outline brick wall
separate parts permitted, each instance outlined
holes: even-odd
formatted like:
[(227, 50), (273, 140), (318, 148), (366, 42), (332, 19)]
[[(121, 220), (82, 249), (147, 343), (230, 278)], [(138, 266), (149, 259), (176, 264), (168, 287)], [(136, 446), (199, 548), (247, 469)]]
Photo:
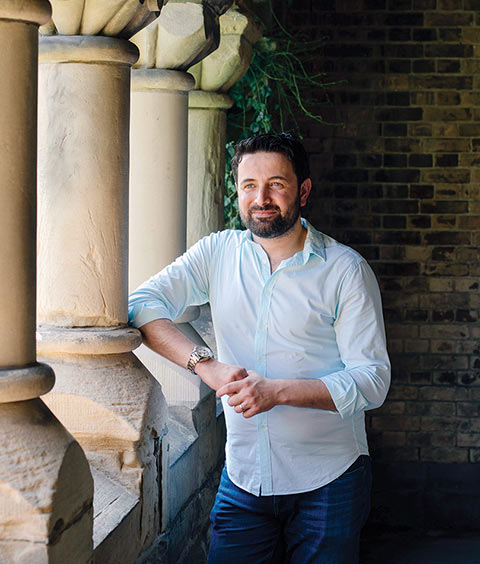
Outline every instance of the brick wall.
[[(340, 125), (330, 126), (307, 121), (303, 125), (316, 187), (307, 217), (319, 228), (360, 251), (376, 271), (382, 291), (389, 347), (393, 368), (393, 384), (387, 403), (368, 417), (370, 442), (375, 460), (387, 463), (480, 463), (480, 343), (479, 308), (480, 250), (480, 0), (367, 0), (361, 1), (297, 0), (289, 13), (289, 26), (313, 37), (330, 36), (317, 70), (326, 70), (329, 78), (343, 81), (330, 90), (331, 107), (324, 110), (325, 119)], [(322, 91), (315, 92), (317, 99), (325, 98)]]

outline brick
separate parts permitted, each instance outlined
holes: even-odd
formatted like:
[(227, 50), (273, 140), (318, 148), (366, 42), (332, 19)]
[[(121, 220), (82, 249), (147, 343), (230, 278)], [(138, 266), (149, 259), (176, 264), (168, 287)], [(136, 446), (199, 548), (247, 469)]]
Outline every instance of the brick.
[[(400, 14), (392, 14), (388, 15), (385, 19), (385, 24), (389, 26), (422, 26), (423, 24), (424, 17), (423, 13), (404, 13)], [(416, 56), (415, 54), (411, 56)]]
[(480, 449), (472, 448), (470, 449), (469, 450), (469, 462), (473, 463), (477, 463), (480, 462)]
[(422, 273), (426, 276), (464, 276), (469, 274), (469, 270), (468, 266), (455, 264), (456, 263), (448, 264), (437, 263), (435, 264), (427, 264), (423, 269)]
[(382, 406), (375, 411), (375, 415), (401, 415), (405, 413), (405, 401), (386, 401)]
[(424, 431), (455, 431), (459, 425), (459, 421), (457, 419), (450, 417), (435, 417), (423, 416), (421, 419), (421, 429)]
[(460, 124), (459, 127), (459, 132), (461, 136), (470, 137), (475, 137), (480, 136), (480, 123), (471, 123), (469, 124)]
[(433, 75), (412, 75), (409, 80), (410, 84), (412, 88), (421, 90), (426, 89), (446, 89), (471, 90), (473, 87), (473, 77), (467, 76), (455, 76)]
[(461, 62), (458, 60), (445, 60), (437, 60), (437, 73), (460, 73), (462, 69), (461, 68)]
[(463, 1), (464, 0), (438, 0), (438, 3), (437, 8), (440, 10), (455, 10), (460, 11), (464, 8)]
[(400, 214), (417, 213), (419, 205), (417, 201), (413, 200), (379, 200), (371, 202), (371, 210), (373, 213), (392, 214)]
[(412, 71), (415, 73), (431, 73), (435, 72), (435, 60), (431, 59), (420, 59), (418, 60), (414, 60), (412, 66)]
[(431, 167), (433, 163), (433, 159), (432, 155), (424, 154), (410, 154), (408, 162), (410, 167)]
[(424, 139), (426, 153), (427, 152), (439, 152), (443, 153), (466, 152), (470, 150), (470, 144), (468, 140), (460, 138), (448, 139), (443, 139)]
[(387, 416), (376, 416), (372, 421), (372, 428), (378, 430), (390, 430), (399, 431), (420, 430), (420, 417), (418, 416), (385, 415)]
[(417, 402), (408, 402), (407, 407), (406, 413), (413, 415), (444, 416), (455, 416), (455, 402), (446, 402), (442, 401), (436, 402)]
[(437, 30), (433, 28), (422, 28), (420, 29), (413, 29), (413, 35), (412, 37), (414, 41), (422, 42), (423, 41), (435, 41), (437, 36)]
[(376, 172), (374, 176), (375, 181), (380, 182), (390, 182), (401, 183), (418, 182), (420, 179), (420, 171), (413, 169), (383, 169)]
[(408, 199), (408, 185), (404, 184), (387, 184), (383, 186), (382, 194), (385, 199)]
[(451, 44), (433, 43), (425, 46), (425, 56), (435, 58), (442, 58), (446, 57), (450, 58), (457, 57), (473, 57), (473, 46), (468, 44), (467, 45), (461, 44)]
[(388, 71), (391, 73), (396, 73), (407, 74), (411, 72), (411, 62), (408, 60), (393, 60), (388, 63)]
[(414, 384), (420, 385), (421, 384), (427, 384), (431, 383), (431, 372), (427, 371), (416, 371), (410, 373), (410, 382)]
[(393, 152), (419, 152), (421, 146), (419, 139), (399, 138), (391, 138), (385, 140), (385, 150)]
[(420, 338), (462, 339), (462, 340), (468, 337), (469, 333), (469, 329), (468, 326), (456, 325), (423, 325), (419, 327), (419, 334)]
[(422, 461), (429, 462), (454, 463), (464, 463), (468, 461), (468, 449), (453, 448), (443, 447), (445, 448), (437, 447), (426, 447), (420, 449), (420, 458)]
[(429, 107), (424, 109), (424, 119), (427, 121), (436, 121), (440, 122), (449, 121), (464, 121), (471, 120), (472, 116), (472, 112), (470, 108), (440, 107)]
[(431, 232), (427, 232), (423, 234), (423, 238), (426, 244), (439, 245), (464, 245), (470, 243), (470, 237), (468, 233), (456, 231), (446, 232), (448, 231), (433, 231)]
[(428, 27), (446, 27), (465, 26), (473, 24), (474, 22), (473, 14), (466, 12), (449, 13), (429, 12), (425, 14), (424, 25)]
[(408, 28), (393, 28), (389, 30), (388, 37), (389, 41), (410, 41), (411, 37), (411, 30)]
[(439, 39), (442, 41), (457, 42), (464, 40), (468, 43), (463, 33), (464, 29), (460, 28), (446, 27), (448, 28), (439, 29), (438, 32)]
[(454, 280), (447, 278), (444, 279), (440, 278), (430, 278), (429, 281), (429, 288), (430, 292), (450, 292), (454, 290)]
[(455, 290), (459, 292), (465, 292), (472, 291), (476, 292), (480, 289), (480, 284), (477, 279), (469, 278), (463, 278), (455, 281)]
[(426, 185), (412, 184), (410, 187), (410, 198), (428, 199), (433, 198), (434, 191), (434, 187), (431, 185)]
[(389, 108), (387, 109), (379, 109), (375, 111), (375, 121), (398, 121), (402, 122), (407, 121), (417, 121), (422, 119), (423, 115), (423, 108)]
[(430, 137), (432, 134), (432, 124), (426, 124), (422, 123), (420, 124), (416, 123), (412, 123), (408, 125), (409, 131), (409, 135), (413, 137)]
[(460, 401), (468, 399), (468, 390), (463, 388), (451, 387), (437, 387), (433, 386), (431, 387), (424, 387), (420, 388), (419, 393), (419, 399), (422, 401)]
[(435, 163), (437, 167), (446, 167), (457, 166), (458, 164), (458, 154), (445, 154), (443, 155), (437, 155), (436, 158)]
[(431, 443), (433, 447), (454, 447), (456, 444), (456, 434), (452, 432), (446, 433), (432, 433), (432, 438)]
[(421, 237), (419, 232), (403, 230), (404, 231), (376, 231), (373, 235), (373, 241), (378, 244), (413, 245), (418, 245), (421, 241)]
[[(389, 324), (386, 329), (387, 329), (387, 343), (390, 338), (413, 338), (418, 335), (418, 330), (417, 326), (409, 324)], [(390, 394), (393, 393), (391, 389)], [(425, 337), (428, 338), (428, 335)]]
[(384, 167), (407, 167), (407, 155), (403, 154), (384, 154)]
[[(440, 105), (452, 106), (461, 104), (461, 96), (459, 92), (453, 91), (439, 91), (436, 96), (437, 100), (437, 104)], [(457, 136), (455, 135), (449, 135), (452, 136)]]
[(384, 431), (383, 434), (383, 443), (387, 446), (395, 446), (397, 447), (406, 445), (406, 438), (407, 434), (402, 431)]
[(432, 224), (432, 229), (453, 229), (457, 228), (457, 215), (435, 215), (431, 218), (433, 219)]
[(433, 433), (429, 432), (422, 431), (418, 432), (413, 432), (407, 433), (407, 442), (410, 446), (419, 447), (424, 447), (431, 446)]
[[(416, 353), (429, 352), (430, 344), (428, 340), (406, 340), (404, 349), (406, 353)], [(409, 319), (408, 311), (407, 310), (406, 321), (414, 320), (412, 321), (420, 320), (425, 321), (428, 317), (428, 312), (425, 310), (417, 310), (416, 313), (421, 313), (423, 314), (420, 316), (413, 315), (413, 319)], [(417, 319), (414, 318), (417, 317)], [(421, 319), (418, 318), (421, 317)]]
[(466, 183), (470, 182), (470, 169), (462, 169), (456, 168), (454, 169), (446, 169), (424, 170), (422, 172), (422, 181), (429, 183)]
[(408, 128), (407, 124), (399, 123), (383, 123), (383, 136), (390, 137), (403, 137), (407, 135)]
[(383, 446), (375, 451), (375, 459), (380, 461), (384, 461), (389, 463), (396, 462), (413, 462), (419, 460), (419, 449), (416, 447), (399, 447), (395, 446), (390, 448)]
[(386, 97), (386, 101), (387, 105), (394, 106), (409, 106), (410, 102), (410, 92), (387, 92)]
[(460, 401), (456, 403), (457, 416), (462, 417), (478, 417), (480, 410), (480, 402), (469, 402), (465, 401), (465, 402)]
[(360, 166), (368, 167), (369, 168), (371, 167), (376, 168), (381, 166), (382, 162), (382, 155), (380, 154), (363, 154), (359, 155), (359, 162)]
[(388, 215), (383, 217), (383, 227), (387, 229), (405, 229), (407, 221), (405, 216), (390, 216)]
[(431, 226), (431, 220), (430, 216), (426, 215), (417, 215), (413, 216), (409, 216), (408, 219), (408, 228), (413, 228), (417, 229), (426, 228), (430, 228)]
[(456, 383), (456, 371), (434, 371), (433, 376), (433, 383), (443, 385), (452, 385)]
[(420, 213), (453, 213), (457, 214), (462, 213), (468, 213), (468, 202), (446, 200), (442, 201), (426, 201), (424, 200), (420, 202)]
[(476, 322), (478, 319), (478, 311), (476, 310), (458, 309), (456, 312), (455, 316), (455, 320), (459, 322)]
[(403, 262), (401, 263), (385, 262), (383, 263), (375, 264), (375, 270), (379, 275), (396, 276), (407, 276), (418, 275), (420, 271), (420, 265), (417, 263), (413, 263)]
[(411, 104), (413, 105), (426, 106), (435, 104), (435, 92), (410, 92)]

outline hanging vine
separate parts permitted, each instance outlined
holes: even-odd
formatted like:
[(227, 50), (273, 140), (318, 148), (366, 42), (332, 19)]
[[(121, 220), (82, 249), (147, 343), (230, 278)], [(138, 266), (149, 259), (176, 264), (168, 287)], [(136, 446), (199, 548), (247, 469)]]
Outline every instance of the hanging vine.
[[(288, 131), (302, 137), (296, 117), (300, 114), (315, 121), (324, 122), (318, 110), (318, 88), (324, 89), (333, 84), (326, 81), (324, 73), (311, 73), (310, 70), (321, 57), (322, 49), (325, 43), (324, 39), (310, 41), (293, 36), (280, 24), (273, 11), (274, 25), (270, 30), (264, 27), (263, 38), (254, 45), (251, 64), (246, 74), (228, 91), (235, 104), (227, 115), (228, 134), (230, 138), (226, 145), (225, 204), (225, 224), (227, 228), (238, 229), (243, 227), (238, 214), (238, 205), (235, 185), (231, 171), (230, 162), (234, 154), (234, 145), (239, 140), (251, 136), (271, 132)], [(325, 95), (323, 103), (328, 102), (328, 94), (323, 90)], [(312, 97), (311, 91), (315, 91), (316, 99)]]

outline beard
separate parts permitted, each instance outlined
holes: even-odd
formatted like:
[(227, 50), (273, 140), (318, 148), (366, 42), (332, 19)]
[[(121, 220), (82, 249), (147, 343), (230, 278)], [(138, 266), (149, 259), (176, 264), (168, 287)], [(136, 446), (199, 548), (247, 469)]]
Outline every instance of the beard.
[[(264, 238), (273, 238), (281, 236), (288, 232), (296, 223), (300, 214), (300, 197), (299, 193), (294, 203), (282, 214), (280, 208), (274, 205), (260, 206), (252, 205), (245, 214), (240, 210), (240, 217), (246, 228), (250, 230), (256, 236)], [(251, 213), (255, 211), (266, 211), (268, 210), (276, 211), (278, 212), (274, 217), (256, 218)]]

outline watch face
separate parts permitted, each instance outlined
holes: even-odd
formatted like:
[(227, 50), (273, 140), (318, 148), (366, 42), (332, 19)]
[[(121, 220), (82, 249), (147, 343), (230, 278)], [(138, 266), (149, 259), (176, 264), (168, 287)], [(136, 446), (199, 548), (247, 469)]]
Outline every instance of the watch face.
[(209, 348), (204, 346), (199, 346), (197, 347), (196, 348), (196, 352), (202, 357), (206, 357), (206, 356), (210, 357), (212, 353), (211, 352)]

